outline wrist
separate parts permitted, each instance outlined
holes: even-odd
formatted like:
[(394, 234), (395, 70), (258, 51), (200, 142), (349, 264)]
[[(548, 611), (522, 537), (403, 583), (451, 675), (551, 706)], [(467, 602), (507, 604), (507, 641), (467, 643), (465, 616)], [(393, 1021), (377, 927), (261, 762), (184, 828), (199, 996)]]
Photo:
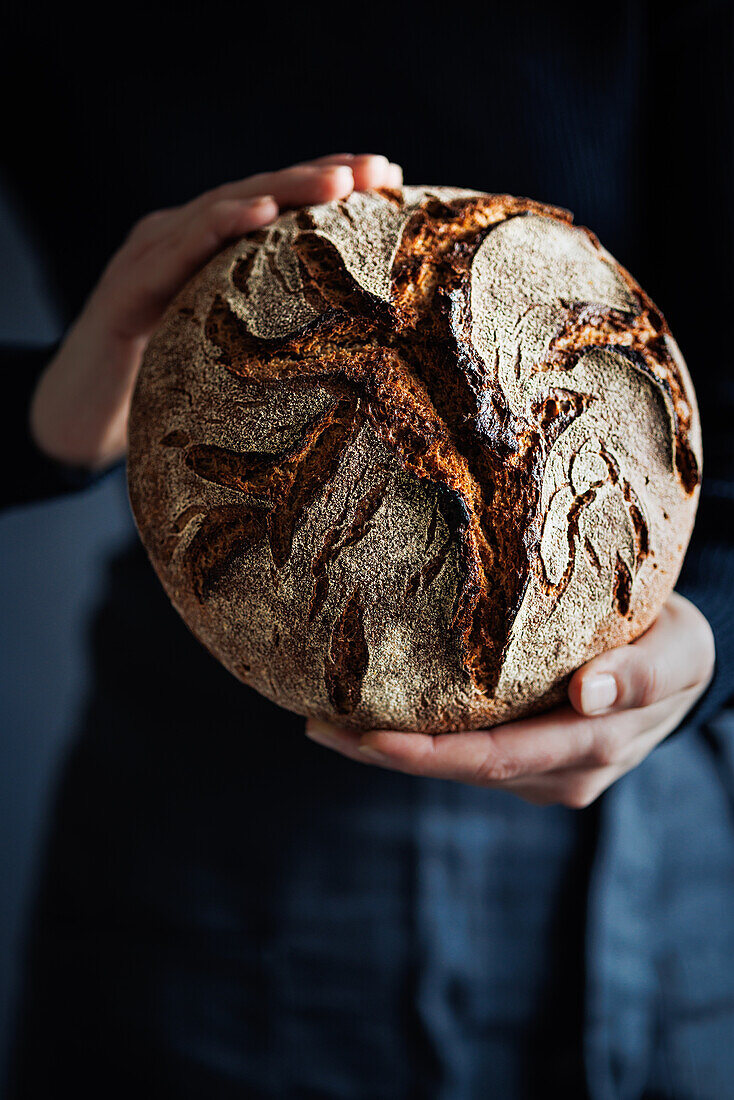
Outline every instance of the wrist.
[(100, 470), (119, 460), (125, 452), (127, 415), (132, 390), (146, 341), (142, 338), (123, 338), (114, 334), (90, 302), (68, 331), (59, 349), (42, 374), (32, 396), (28, 413), (29, 432), (34, 443), (46, 457), (71, 466)]

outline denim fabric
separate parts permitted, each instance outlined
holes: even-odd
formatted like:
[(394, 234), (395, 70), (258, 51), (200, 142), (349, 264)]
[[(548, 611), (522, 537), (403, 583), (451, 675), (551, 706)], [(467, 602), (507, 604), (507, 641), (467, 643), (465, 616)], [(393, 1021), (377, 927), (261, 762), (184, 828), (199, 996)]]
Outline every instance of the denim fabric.
[(734, 757), (734, 711), (724, 711), (704, 728), (685, 726), (607, 792), (602, 802), (598, 848), (592, 873), (587, 915), (588, 928), (585, 1050), (593, 1100), (632, 1100), (641, 1096), (692, 1100), (717, 1100), (734, 1095)]
[[(589, 1095), (595, 1100), (716, 1100), (729, 1094), (734, 1068), (734, 724), (728, 711), (704, 728), (683, 727), (587, 811), (533, 807), (506, 793), (402, 775), (348, 760), (303, 738), (302, 723), (239, 684), (197, 644), (167, 603), (139, 548), (115, 561), (109, 583), (118, 596), (98, 616), (93, 636), (98, 692), (62, 778), (29, 948), (29, 966), (11, 1097), (97, 1096), (159, 1095), (177, 1097), (425, 1097), (447, 1100)], [(121, 660), (120, 638), (129, 638), (142, 602), (149, 631), (145, 659), (131, 646)], [(155, 670), (142, 662), (157, 652)]]
[(66, 768), (36, 921), (22, 1039), (16, 1057), (15, 1097), (79, 1096), (158, 1095), (177, 1097), (429, 1097), (444, 1100), (561, 1095), (606, 1100), (649, 1098), (716, 1100), (729, 1095), (734, 1073), (734, 808), (721, 775), (731, 771), (732, 730), (684, 730), (585, 812), (532, 807), (507, 794), (398, 775), (344, 759), (303, 739), (297, 723), (250, 694), (240, 730), (201, 726), (198, 736), (183, 732), (177, 708), (151, 704), (152, 726), (128, 725), (123, 699), (118, 712), (90, 710), (87, 727)]
[(184, 1097), (431, 1097), (458, 1100), (487, 1096), (537, 1096), (554, 1087), (581, 1096), (580, 1008), (583, 930), (578, 920), (596, 815), (528, 806), (507, 794), (393, 774), (344, 759), (305, 740), (296, 721), (247, 692), (241, 730), (201, 726), (194, 736), (181, 727), (178, 709), (154, 702), (145, 728), (130, 725), (124, 699), (116, 712), (92, 710), (64, 777), (32, 946), (32, 964), (14, 1096), (61, 1096), (73, 1084), (76, 1096), (132, 1094)]

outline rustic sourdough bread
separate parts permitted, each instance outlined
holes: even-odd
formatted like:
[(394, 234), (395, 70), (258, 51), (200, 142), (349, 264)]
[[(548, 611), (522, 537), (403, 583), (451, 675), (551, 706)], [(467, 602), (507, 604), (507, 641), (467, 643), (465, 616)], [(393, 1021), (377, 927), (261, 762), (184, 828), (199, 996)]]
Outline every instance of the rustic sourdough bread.
[(295, 211), (223, 251), (178, 295), (149, 344), (135, 392), (129, 431), (129, 493), (140, 534), (160, 581), (192, 632), (233, 674), (288, 709), (350, 726), (444, 731), (485, 726), (544, 709), (562, 698), (569, 673), (595, 654), (634, 639), (650, 625), (674, 586), (694, 521), (701, 461), (699, 417), (688, 371), (663, 316), (627, 272), (564, 210), (516, 197), (445, 188), (409, 188), (351, 195), (348, 200)]

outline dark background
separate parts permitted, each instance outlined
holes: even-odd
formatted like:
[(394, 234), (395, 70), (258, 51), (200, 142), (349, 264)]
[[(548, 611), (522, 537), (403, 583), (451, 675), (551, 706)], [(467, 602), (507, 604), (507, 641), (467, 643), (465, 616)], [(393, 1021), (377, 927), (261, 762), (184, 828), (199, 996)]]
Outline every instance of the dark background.
[[(702, 393), (714, 368), (669, 250), (671, 240), (688, 255), (687, 271), (704, 270), (706, 286), (715, 282), (703, 266), (719, 260), (730, 268), (730, 238), (705, 234), (679, 197), (705, 179), (698, 202), (705, 215), (732, 198), (716, 169), (721, 104), (711, 100), (706, 78), (717, 43), (709, 36), (693, 42), (687, 84), (677, 83), (682, 13), (694, 5), (664, 5), (673, 13), (662, 36), (654, 35), (656, 72), (639, 62), (648, 24), (657, 32), (658, 5), (623, 0), (607, 18), (601, 51), (596, 7), (586, 5), (587, 19), (571, 22), (571, 3), (548, 5), (549, 21), (534, 24), (522, 7), (499, 6), (514, 35), (476, 35), (469, 7), (416, 18), (410, 9), (392, 9), (382, 24), (374, 7), (357, 9), (361, 27), (344, 11), (344, 32), (353, 46), (338, 81), (328, 66), (314, 64), (308, 45), (319, 24), (311, 7), (286, 18), (303, 21), (303, 56), (292, 70), (279, 71), (278, 22), (286, 13), (253, 14), (247, 41), (237, 19), (227, 26), (227, 4), (219, 5), (216, 16), (163, 3), (100, 9), (96, 23), (71, 24), (66, 15), (30, 17), (21, 37), (34, 48), (19, 68), (14, 91), (21, 99), (42, 90), (43, 102), (31, 111), (10, 111), (8, 136), (14, 179), (0, 194), (0, 342), (51, 342), (76, 313), (109, 255), (134, 220), (157, 206), (182, 202), (225, 179), (335, 150), (383, 152), (404, 162), (408, 181), (511, 191), (568, 207), (640, 281), (665, 311)], [(0, 514), (0, 715), (0, 1080), (4, 1058), (24, 911), (30, 899), (53, 781), (75, 727), (89, 679), (88, 616), (101, 597), (103, 560), (133, 536), (122, 469), (80, 495)], [(427, 145), (415, 114), (435, 87), (435, 145)], [(545, 104), (550, 86), (555, 89), (549, 124), (527, 132), (527, 103)], [(21, 192), (36, 216), (35, 232), (49, 244), (50, 258), (33, 244), (17, 200)], [(730, 451), (729, 421), (719, 452), (711, 425), (706, 436), (708, 470)], [(323, 114), (301, 118), (303, 84)], [(261, 102), (245, 96), (257, 57)], [(554, 44), (552, 69), (543, 69), (548, 35)], [(496, 131), (501, 131), (503, 156), (496, 157)], [(20, 139), (35, 147), (25, 160)], [(700, 12), (725, 6), (703, 3)]]
[[(30, 901), (53, 781), (74, 728), (89, 677), (86, 626), (91, 609), (99, 598), (104, 557), (133, 533), (123, 474), (121, 468), (84, 494), (18, 508), (0, 514), (0, 832), (0, 1081), (4, 1078), (14, 988), (17, 977), (24, 914)], [(43, 259), (34, 248), (5, 187), (0, 184), (0, 343), (45, 343), (60, 334), (59, 310), (43, 277)]]

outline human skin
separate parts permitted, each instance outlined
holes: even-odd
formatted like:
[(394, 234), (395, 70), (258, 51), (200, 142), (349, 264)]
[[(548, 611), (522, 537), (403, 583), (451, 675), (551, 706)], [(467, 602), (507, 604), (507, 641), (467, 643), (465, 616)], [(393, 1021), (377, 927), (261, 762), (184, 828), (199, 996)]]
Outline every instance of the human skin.
[(30, 428), (36, 444), (50, 457), (72, 464), (101, 469), (120, 459), (125, 453), (128, 414), (132, 393), (146, 344), (166, 308), (184, 284), (228, 242), (275, 220), (281, 209), (326, 202), (347, 197), (353, 190), (402, 186), (402, 169), (380, 155), (334, 154), (274, 172), (263, 173), (219, 186), (178, 207), (154, 211), (135, 224), (119, 250), (113, 255), (81, 312), (38, 382), (30, 407)]
[(514, 721), (490, 730), (433, 735), (380, 730), (362, 734), (311, 720), (307, 723), (306, 736), (355, 760), (413, 774), (505, 790), (537, 805), (561, 804), (577, 810), (588, 806), (610, 785), (641, 762), (677, 726), (705, 690), (713, 673), (715, 656), (713, 635), (707, 620), (690, 601), (673, 592), (655, 623), (634, 643), (602, 653), (575, 672), (568, 687), (569, 704), (537, 717)]
[[(274, 221), (281, 209), (344, 198), (354, 190), (402, 185), (402, 170), (382, 155), (337, 154), (225, 184), (178, 207), (155, 211), (138, 222), (110, 261), (81, 312), (38, 382), (30, 407), (30, 431), (39, 449), (56, 460), (100, 470), (124, 457), (130, 399), (146, 345), (164, 311), (183, 285), (227, 242)], [(532, 803), (586, 807), (622, 775), (639, 764), (680, 722), (706, 688), (714, 671), (714, 638), (705, 617), (688, 601), (674, 592), (654, 625), (636, 642), (598, 656), (573, 674), (568, 690), (569, 704), (543, 715), (487, 730), (434, 735), (383, 730), (360, 733), (309, 720), (305, 731), (311, 739), (354, 760), (414, 774), (507, 790)]]

